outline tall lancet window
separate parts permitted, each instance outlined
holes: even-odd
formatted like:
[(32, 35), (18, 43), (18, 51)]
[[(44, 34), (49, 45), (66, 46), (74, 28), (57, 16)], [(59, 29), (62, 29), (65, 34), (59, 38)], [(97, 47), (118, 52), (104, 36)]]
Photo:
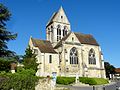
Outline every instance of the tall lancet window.
[(89, 62), (89, 64), (91, 64), (95, 65), (96, 63), (95, 53), (94, 49), (90, 49), (89, 54), (89, 58), (88, 56)]
[(50, 38), (50, 29), (49, 27), (47, 31), (48, 37), (49, 40)]
[(70, 64), (78, 64), (78, 53), (76, 48), (74, 46), (70, 51)]
[(51, 26), (51, 41), (53, 41), (53, 26)]
[(59, 24), (57, 27), (57, 41), (61, 40), (61, 26)]
[(66, 36), (67, 34), (67, 26), (64, 26), (63, 32), (63, 36)]

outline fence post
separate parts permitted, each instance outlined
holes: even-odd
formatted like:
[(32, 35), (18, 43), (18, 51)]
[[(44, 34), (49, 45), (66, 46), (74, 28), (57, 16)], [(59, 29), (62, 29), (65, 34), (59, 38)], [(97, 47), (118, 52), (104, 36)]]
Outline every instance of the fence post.
[(93, 90), (95, 90), (95, 86), (93, 86)]
[(103, 84), (103, 90), (105, 90), (105, 86)]

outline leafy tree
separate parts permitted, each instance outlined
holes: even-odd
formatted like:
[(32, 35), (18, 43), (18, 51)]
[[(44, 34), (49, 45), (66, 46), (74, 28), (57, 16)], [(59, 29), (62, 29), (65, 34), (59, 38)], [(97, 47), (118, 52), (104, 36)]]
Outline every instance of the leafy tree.
[(23, 62), (25, 69), (30, 69), (31, 68), (36, 71), (37, 71), (37, 68), (38, 64), (36, 63), (37, 59), (36, 58), (36, 54), (34, 53), (33, 52), (30, 48), (30, 46), (26, 49), (25, 54), (23, 57)]
[(30, 47), (29, 45), (27, 49), (26, 47), (25, 54), (23, 57), (24, 58), (36, 58), (36, 54), (34, 53)]
[(11, 58), (0, 58), (0, 73), (2, 71), (9, 72), (11, 68), (11, 63), (15, 61), (16, 60), (14, 60)]
[(9, 31), (7, 31), (6, 24), (7, 21), (9, 21), (11, 14), (7, 8), (2, 4), (0, 2), (0, 57), (13, 56), (15, 53), (9, 50), (8, 49), (7, 43), (8, 41), (16, 39), (17, 35), (18, 34), (13, 34)]
[(106, 77), (110, 78), (109, 75), (110, 74), (115, 74), (115, 67), (108, 62), (103, 63), (105, 64)]

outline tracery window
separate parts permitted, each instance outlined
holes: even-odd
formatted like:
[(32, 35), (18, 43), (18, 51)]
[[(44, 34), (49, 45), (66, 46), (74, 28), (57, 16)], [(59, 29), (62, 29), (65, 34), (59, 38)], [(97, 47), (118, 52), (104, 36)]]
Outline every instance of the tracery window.
[(63, 36), (66, 36), (67, 34), (67, 26), (64, 26), (63, 32)]
[(78, 53), (76, 48), (74, 46), (70, 51), (70, 64), (78, 64)]
[(94, 49), (90, 49), (88, 59), (89, 60), (89, 64), (91, 64), (95, 65), (96, 63), (95, 53)]
[(61, 40), (61, 26), (59, 24), (57, 27), (57, 41)]

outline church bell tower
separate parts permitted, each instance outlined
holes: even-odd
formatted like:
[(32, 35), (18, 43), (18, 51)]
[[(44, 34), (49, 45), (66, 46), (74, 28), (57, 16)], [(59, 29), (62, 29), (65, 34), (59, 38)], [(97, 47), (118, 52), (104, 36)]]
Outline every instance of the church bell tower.
[(50, 41), (53, 45), (53, 46), (57, 44), (57, 42), (58, 42), (69, 33), (71, 29), (69, 20), (68, 19), (62, 7), (61, 6), (59, 10), (58, 11), (58, 12), (53, 13), (52, 17), (51, 18), (48, 22), (46, 26), (46, 39)]

